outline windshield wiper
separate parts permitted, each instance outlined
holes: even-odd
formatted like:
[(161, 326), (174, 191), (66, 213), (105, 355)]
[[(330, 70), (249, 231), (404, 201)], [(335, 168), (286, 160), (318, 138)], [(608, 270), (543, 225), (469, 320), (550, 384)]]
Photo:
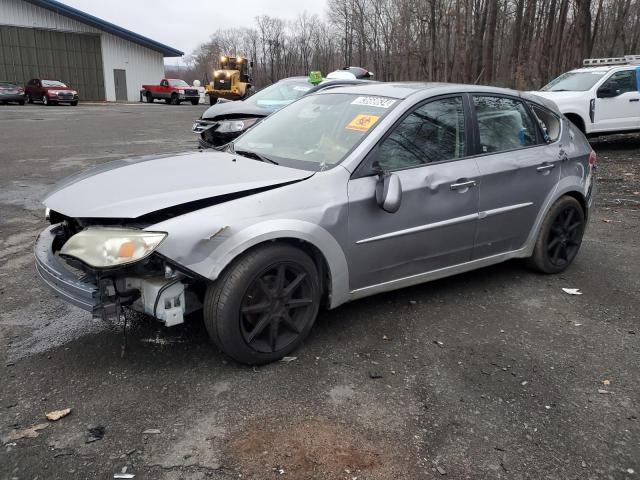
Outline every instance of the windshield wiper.
[(237, 150), (233, 147), (233, 152), (244, 157), (256, 159), (262, 161), (266, 163), (271, 163), (277, 165), (279, 163), (263, 155), (253, 151), (243, 150)]

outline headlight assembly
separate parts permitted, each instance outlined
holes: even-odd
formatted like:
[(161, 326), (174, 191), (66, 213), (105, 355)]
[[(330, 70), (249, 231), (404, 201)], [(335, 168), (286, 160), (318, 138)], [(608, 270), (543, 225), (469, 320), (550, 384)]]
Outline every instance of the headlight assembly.
[(76, 258), (92, 267), (99, 268), (106, 268), (124, 265), (142, 260), (151, 254), (162, 242), (166, 238), (167, 234), (163, 232), (150, 232), (141, 230), (118, 228), (89, 228), (78, 233), (70, 238), (61, 249), (60, 254)]
[(216, 132), (221, 133), (231, 133), (240, 132), (247, 129), (255, 123), (256, 123), (257, 119), (253, 118), (252, 119), (238, 120), (225, 120), (220, 122), (218, 128), (217, 126)]

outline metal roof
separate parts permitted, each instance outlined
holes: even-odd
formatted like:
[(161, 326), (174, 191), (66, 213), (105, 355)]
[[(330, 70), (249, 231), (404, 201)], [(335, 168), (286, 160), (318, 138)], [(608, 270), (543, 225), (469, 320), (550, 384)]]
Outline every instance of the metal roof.
[(57, 1), (53, 0), (25, 0), (30, 3), (91, 26), (145, 47), (162, 53), (164, 57), (179, 57), (184, 55), (184, 52), (173, 48), (141, 35), (86, 13)]

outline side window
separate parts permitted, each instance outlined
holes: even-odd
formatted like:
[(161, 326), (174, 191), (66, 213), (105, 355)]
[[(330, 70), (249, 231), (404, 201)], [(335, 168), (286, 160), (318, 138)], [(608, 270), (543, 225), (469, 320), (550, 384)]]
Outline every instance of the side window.
[(168, 81), (166, 80), (162, 80), (160, 84), (160, 85), (165, 87), (168, 86)]
[(473, 96), (479, 131), (481, 153), (492, 153), (511, 150), (535, 145), (537, 144), (536, 125), (521, 101), (508, 98), (492, 96)]
[(603, 86), (607, 87), (613, 82), (617, 83), (616, 88), (619, 92), (621, 94), (628, 92), (634, 92), (638, 90), (637, 85), (637, 76), (635, 70), (626, 70), (613, 73), (605, 82)]
[(549, 110), (536, 104), (531, 103), (529, 104), (545, 135), (547, 140), (550, 142), (555, 142), (559, 137), (561, 130), (561, 121), (559, 117)]
[(406, 117), (378, 147), (376, 159), (384, 170), (394, 170), (408, 168), (430, 163), (459, 158), (465, 156), (465, 123), (462, 97), (451, 97), (430, 102), (418, 108)]

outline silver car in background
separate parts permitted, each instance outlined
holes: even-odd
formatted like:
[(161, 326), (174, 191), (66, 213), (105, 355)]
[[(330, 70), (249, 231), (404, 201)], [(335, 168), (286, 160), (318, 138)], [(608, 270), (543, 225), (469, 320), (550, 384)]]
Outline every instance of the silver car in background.
[(348, 301), (517, 258), (525, 258), (532, 267), (546, 273), (559, 273), (569, 266), (578, 252), (592, 203), (596, 157), (583, 135), (547, 100), (506, 89), (448, 84), (380, 84), (339, 88), (306, 96), (262, 121), (233, 142), (225, 152), (211, 151), (122, 160), (98, 166), (61, 182), (44, 201), (52, 225), (39, 235), (35, 249), (37, 269), (44, 281), (66, 300), (97, 315), (115, 312), (122, 305), (144, 312), (171, 326), (182, 322), (186, 313), (202, 308), (207, 331), (222, 351), (242, 363), (257, 364), (278, 360), (298, 347), (309, 332), (321, 307), (335, 308)]

